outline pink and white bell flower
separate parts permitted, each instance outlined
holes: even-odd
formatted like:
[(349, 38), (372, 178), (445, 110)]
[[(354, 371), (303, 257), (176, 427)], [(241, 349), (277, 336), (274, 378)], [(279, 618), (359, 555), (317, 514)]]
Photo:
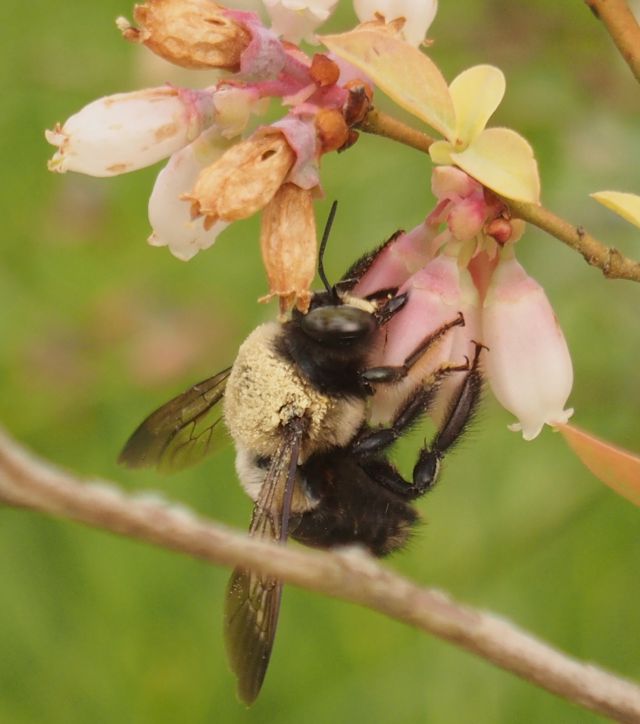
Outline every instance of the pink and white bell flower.
[(405, 18), (405, 24), (401, 31), (406, 41), (415, 46), (420, 45), (425, 39), (426, 34), (437, 12), (437, 0), (354, 0), (354, 8), (360, 22), (372, 21), (376, 15), (382, 15), (387, 23), (397, 18)]
[(565, 423), (574, 412), (565, 408), (573, 383), (572, 363), (567, 344), (552, 308), (541, 286), (527, 274), (511, 252), (507, 251), (505, 258), (501, 258), (493, 274), (484, 302), (482, 312), (483, 341), (489, 349), (482, 360), (493, 392), (500, 403), (518, 418), (518, 422), (511, 425), (510, 430), (521, 431), (525, 440), (533, 440), (545, 424), (554, 425)]
[(169, 85), (127, 93), (116, 94), (97, 99), (69, 118), (65, 123), (45, 132), (47, 141), (58, 148), (49, 163), (49, 169), (60, 173), (74, 171), (100, 177), (112, 176), (136, 170), (152, 164), (169, 156), (186, 145), (215, 122), (214, 92), (206, 90), (179, 89)]
[(170, 160), (157, 176), (148, 204), (148, 213), (152, 231), (147, 241), (153, 246), (167, 246), (172, 254), (180, 260), (188, 261), (199, 251), (210, 247), (221, 232), (228, 226), (228, 222), (218, 221), (209, 228), (205, 228), (203, 217), (192, 217), (189, 204), (179, 198), (185, 191), (192, 188), (200, 172), (219, 158), (229, 146), (229, 142), (225, 142), (216, 128), (210, 128), (199, 136), (196, 140), (171, 156)]
[[(398, 293), (408, 293), (408, 300), (404, 308), (388, 323), (381, 338), (382, 347), (375, 360), (376, 365), (402, 365), (405, 361), (427, 337), (446, 325), (457, 322), (464, 310), (478, 303), (467, 272), (460, 269), (456, 258), (447, 254), (440, 254), (409, 278), (401, 287)], [(477, 330), (476, 315), (469, 314), (470, 326), (454, 326), (437, 340), (420, 359), (412, 369), (406, 381), (386, 388), (382, 386), (377, 390), (372, 407), (372, 420), (374, 424), (388, 420), (415, 387), (417, 379), (428, 379), (435, 370), (447, 365), (460, 365), (465, 363), (465, 355), (471, 355), (466, 349)], [(460, 355), (459, 359), (454, 359), (454, 348)]]
[[(460, 368), (470, 364), (473, 360), (477, 352), (477, 345), (481, 343), (482, 336), (481, 327), (481, 307), (479, 303), (479, 295), (468, 269), (458, 264), (458, 311), (464, 320), (464, 326), (453, 327), (447, 334), (450, 338), (449, 355), (448, 359), (441, 363), (444, 367), (449, 366)], [(444, 421), (445, 415), (449, 412), (450, 404), (460, 387), (464, 373), (460, 371), (443, 376), (438, 383), (438, 391), (429, 410), (429, 414), (437, 427), (441, 427)], [(435, 371), (431, 368), (429, 372)]]
[[(400, 365), (432, 333), (462, 316), (465, 326), (452, 326), (410, 371), (410, 380), (397, 386), (391, 391), (380, 388), (374, 396), (372, 422), (379, 423), (388, 421), (419, 378), (429, 380), (435, 371), (447, 366), (460, 367), (473, 358), (477, 344), (483, 345), (480, 362), (497, 400), (519, 420), (509, 428), (521, 432), (526, 440), (534, 439), (545, 424), (558, 425), (566, 422), (574, 411), (565, 407), (573, 382), (572, 362), (566, 342), (546, 295), (538, 283), (529, 276), (515, 259), (513, 242), (520, 238), (525, 224), (520, 220), (511, 219), (504, 202), (462, 171), (451, 167), (438, 167), (434, 172), (432, 184), (438, 203), (424, 223), (408, 234), (400, 234), (389, 242), (353, 290), (363, 296), (377, 289), (399, 286), (399, 293), (408, 292), (407, 304), (385, 327), (373, 365)], [(442, 378), (436, 404), (431, 412), (436, 422), (459, 381), (458, 372)], [(410, 277), (410, 265), (426, 264)]]
[(437, 233), (437, 228), (426, 220), (408, 232), (399, 231), (388, 240), (381, 251), (377, 253), (373, 262), (363, 277), (358, 282), (354, 288), (353, 293), (361, 298), (381, 289), (394, 288), (402, 286), (410, 276), (417, 272), (427, 264), (434, 256), (433, 243)]
[(316, 29), (330, 17), (336, 6), (338, 0), (262, 0), (271, 20), (271, 29), (284, 39), (292, 43), (297, 44), (304, 39), (308, 42), (316, 42), (314, 35)]

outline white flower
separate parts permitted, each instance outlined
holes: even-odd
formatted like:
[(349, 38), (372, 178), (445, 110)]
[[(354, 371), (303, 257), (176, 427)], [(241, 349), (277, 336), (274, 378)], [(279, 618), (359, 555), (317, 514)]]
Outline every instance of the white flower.
[(355, 11), (361, 22), (373, 20), (376, 14), (382, 15), (387, 22), (399, 18), (405, 18), (405, 24), (402, 31), (407, 42), (418, 47), (423, 41), (437, 11), (437, 0), (354, 0)]
[(214, 92), (181, 90), (166, 85), (134, 92), (111, 95), (93, 101), (52, 131), (47, 130), (45, 134), (47, 140), (58, 149), (49, 163), (50, 170), (62, 173), (71, 170), (94, 176), (113, 176), (145, 167), (169, 156), (187, 144), (213, 123), (215, 113)]
[(217, 129), (209, 129), (190, 144), (173, 155), (166, 166), (158, 175), (148, 205), (149, 218), (153, 231), (148, 240), (152, 246), (168, 246), (172, 254), (182, 260), (187, 261), (199, 251), (212, 245), (218, 235), (228, 226), (228, 222), (218, 221), (205, 230), (203, 217), (192, 218), (189, 203), (179, 198), (185, 191), (191, 189), (201, 171), (220, 157), (229, 146), (221, 139)]
[(493, 392), (500, 403), (518, 418), (519, 422), (510, 426), (510, 430), (521, 431), (525, 440), (531, 440), (538, 435), (544, 424), (552, 425), (566, 422), (573, 413), (573, 409), (564, 409), (572, 387), (573, 377), (572, 362), (564, 336), (542, 287), (528, 275), (515, 258), (500, 260), (494, 273), (485, 299), (482, 313), (483, 341), (489, 349), (484, 356), (484, 364)]
[(337, 5), (337, 0), (263, 0), (272, 23), (272, 30), (286, 40), (298, 44), (302, 39), (311, 42), (315, 42), (313, 35), (318, 26), (327, 20)]

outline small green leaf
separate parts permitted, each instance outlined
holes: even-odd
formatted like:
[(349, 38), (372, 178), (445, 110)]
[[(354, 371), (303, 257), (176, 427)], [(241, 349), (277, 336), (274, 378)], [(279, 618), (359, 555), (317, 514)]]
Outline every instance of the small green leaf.
[(400, 106), (423, 121), (446, 137), (452, 136), (455, 129), (455, 112), (446, 81), (437, 67), (426, 55), (387, 30), (364, 28), (337, 35), (322, 36), (321, 41), (335, 54), (360, 69), (383, 91)]
[(451, 154), (453, 163), (484, 185), (504, 197), (520, 201), (539, 203), (540, 184), (537, 165), (531, 146), (523, 137), (511, 129), (503, 128), (491, 128), (483, 131), (468, 148), (461, 152)]
[(613, 191), (603, 191), (590, 194), (591, 197), (623, 218), (636, 226), (640, 227), (640, 196), (629, 193)]
[(499, 68), (489, 65), (478, 65), (465, 70), (456, 77), (449, 86), (455, 110), (457, 124), (456, 129), (457, 140), (462, 141), (465, 147), (472, 143), (484, 128), (489, 119), (500, 103), (505, 93), (506, 84), (504, 75)]
[(640, 457), (626, 450), (605, 441), (572, 425), (564, 424), (557, 428), (571, 449), (581, 461), (599, 480), (636, 505), (640, 506)]

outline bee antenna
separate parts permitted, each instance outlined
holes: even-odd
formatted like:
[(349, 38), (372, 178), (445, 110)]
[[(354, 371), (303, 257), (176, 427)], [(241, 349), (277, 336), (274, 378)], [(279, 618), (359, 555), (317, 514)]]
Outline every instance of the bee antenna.
[(336, 294), (335, 288), (329, 283), (324, 268), (323, 260), (328, 240), (334, 220), (337, 208), (337, 200), (332, 203), (332, 205), (324, 229), (320, 246), (318, 265), (318, 274), (327, 292), (335, 296)]

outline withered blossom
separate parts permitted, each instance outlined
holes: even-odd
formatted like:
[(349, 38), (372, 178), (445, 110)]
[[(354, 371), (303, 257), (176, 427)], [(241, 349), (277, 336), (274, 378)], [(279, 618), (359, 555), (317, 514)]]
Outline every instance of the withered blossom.
[(263, 260), (269, 282), (270, 292), (260, 301), (267, 301), (277, 295), (280, 301), (280, 309), (283, 313), (294, 304), (302, 313), (307, 311), (311, 296), (309, 289), (315, 275), (316, 261), (316, 225), (311, 191), (303, 189), (292, 183), (287, 183), (281, 186), (273, 198), (263, 210), (260, 241)]
[(229, 148), (217, 161), (200, 172), (192, 191), (182, 195), (182, 199), (191, 202), (193, 216), (205, 216), (205, 227), (209, 227), (219, 220), (233, 221), (249, 217), (266, 206), (282, 184), (296, 160), (296, 155), (281, 132), (268, 128), (257, 130), (250, 138)]
[(309, 70), (311, 77), (319, 87), (327, 87), (333, 85), (338, 82), (340, 74), (340, 70), (337, 64), (326, 55), (317, 52), (312, 58), (311, 65)]
[(320, 149), (322, 153), (326, 153), (340, 149), (348, 143), (350, 136), (350, 130), (341, 112), (336, 109), (322, 109), (317, 112), (315, 122)]
[(119, 18), (117, 24), (126, 40), (143, 44), (156, 54), (174, 64), (191, 69), (216, 68), (237, 71), (240, 66), (241, 55), (251, 42), (251, 34), (231, 13), (211, 0), (149, 0), (149, 2), (135, 6), (133, 16), (139, 27), (135, 28), (124, 18)]

